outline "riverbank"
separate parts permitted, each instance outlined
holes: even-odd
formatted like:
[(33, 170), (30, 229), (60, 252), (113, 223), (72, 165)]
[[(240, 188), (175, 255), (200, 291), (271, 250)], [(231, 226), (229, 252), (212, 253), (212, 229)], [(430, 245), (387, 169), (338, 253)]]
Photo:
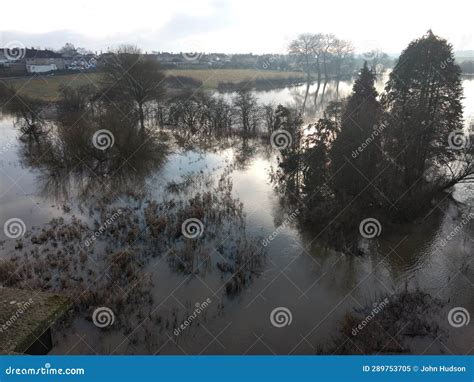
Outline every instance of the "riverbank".
[[(190, 78), (193, 80), (193, 88), (201, 87), (204, 89), (217, 89), (221, 83), (232, 84), (240, 84), (245, 83), (253, 86), (258, 82), (264, 81), (266, 82), (274, 80), (280, 83), (290, 79), (293, 82), (303, 78), (303, 73), (298, 72), (276, 71), (267, 71), (252, 69), (213, 69), (179, 70), (175, 69), (166, 71), (167, 77)], [(54, 102), (58, 100), (60, 95), (59, 92), (60, 87), (67, 85), (78, 87), (84, 85), (91, 85), (96, 86), (100, 83), (101, 73), (97, 72), (90, 72), (86, 73), (81, 73), (54, 75), (49, 75), (7, 78), (0, 78), (0, 83), (15, 87), (22, 96), (27, 96), (49, 102)]]

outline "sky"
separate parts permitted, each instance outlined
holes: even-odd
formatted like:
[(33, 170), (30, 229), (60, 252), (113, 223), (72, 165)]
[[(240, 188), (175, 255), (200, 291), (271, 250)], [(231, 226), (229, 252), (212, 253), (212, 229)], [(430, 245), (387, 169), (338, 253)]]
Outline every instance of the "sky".
[(238, 53), (285, 53), (290, 41), (300, 33), (333, 33), (342, 38), (351, 40), (358, 51), (363, 52), (377, 48), (389, 53), (398, 53), (413, 39), (421, 36), (429, 29), (450, 41), (456, 50), (474, 50), (472, 19), (474, 4), (473, 0), (409, 0), (389, 1), (359, 0), (355, 1), (337, 0), (325, 1), (309, 0), (129, 0), (25, 0), (2, 2), (0, 24), (0, 47), (17, 40), (27, 47), (59, 48), (67, 42), (95, 51), (104, 51), (122, 44), (136, 44), (145, 51), (174, 51)]

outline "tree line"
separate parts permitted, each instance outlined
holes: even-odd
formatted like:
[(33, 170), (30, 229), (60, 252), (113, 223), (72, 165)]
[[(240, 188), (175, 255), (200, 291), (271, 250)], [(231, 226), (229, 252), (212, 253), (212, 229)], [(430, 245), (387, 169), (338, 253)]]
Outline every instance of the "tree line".
[[(338, 94), (339, 88), (339, 84), (342, 79), (353, 75), (355, 66), (354, 47), (350, 41), (339, 38), (333, 34), (315, 33), (305, 33), (300, 35), (289, 44), (288, 53), (296, 58), (297, 65), (305, 74), (307, 86), (303, 108), (304, 111), (309, 92), (309, 87), (311, 83), (316, 82), (317, 86), (314, 96), (314, 105), (320, 92), (321, 85), (323, 82), (323, 93), (330, 78), (336, 79), (336, 93)], [(391, 61), (386, 53), (377, 48), (372, 48), (362, 54), (366, 61), (368, 61), (374, 73), (378, 74), (384, 71), (385, 67), (390, 65)]]

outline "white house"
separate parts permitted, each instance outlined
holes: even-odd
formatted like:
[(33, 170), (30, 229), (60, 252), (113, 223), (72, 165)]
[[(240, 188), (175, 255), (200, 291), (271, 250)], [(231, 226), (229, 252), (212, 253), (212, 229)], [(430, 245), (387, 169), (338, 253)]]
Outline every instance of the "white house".
[(26, 69), (28, 73), (43, 73), (50, 72), (58, 70), (57, 66), (54, 64), (26, 64)]

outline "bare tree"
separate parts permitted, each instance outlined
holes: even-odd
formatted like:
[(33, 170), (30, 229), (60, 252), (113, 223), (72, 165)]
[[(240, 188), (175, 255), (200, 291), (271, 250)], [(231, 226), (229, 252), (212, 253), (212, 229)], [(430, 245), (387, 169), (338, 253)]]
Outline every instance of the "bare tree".
[(335, 62), (336, 78), (337, 83), (336, 84), (336, 94), (339, 95), (339, 83), (341, 79), (341, 69), (344, 62), (353, 54), (354, 48), (351, 42), (349, 41), (336, 38), (333, 44), (332, 51)]
[(104, 72), (103, 83), (105, 86), (105, 95), (112, 100), (131, 100), (137, 107), (141, 130), (145, 129), (145, 114), (144, 109), (147, 102), (160, 100), (163, 96), (165, 91), (163, 83), (165, 76), (158, 61), (151, 58), (146, 55), (141, 54), (140, 49), (134, 46), (121, 46), (117, 51), (109, 53), (104, 60)]
[[(288, 50), (289, 54), (297, 56), (298, 63), (302, 71), (305, 73), (307, 86), (304, 100), (303, 105), (303, 111), (305, 108), (306, 102), (309, 90), (309, 88), (312, 78), (311, 74), (313, 70), (315, 61), (314, 59), (315, 55), (315, 46), (317, 42), (316, 36), (314, 34), (304, 33), (306, 34), (301, 34), (294, 40), (290, 44)], [(318, 69), (319, 67), (319, 60), (318, 62)]]
[(388, 55), (389, 54), (385, 53), (379, 49), (376, 49), (368, 53), (372, 56), (369, 56), (367, 61), (368, 61), (372, 69), (376, 75), (377, 76), (378, 76), (382, 75), (386, 68), (391, 62), (391, 60)]
[(205, 114), (206, 122), (208, 133), (214, 133), (220, 135), (222, 135), (229, 132), (232, 126), (232, 105), (228, 102), (222, 97), (206, 97), (204, 100)]
[[(334, 34), (324, 34), (323, 37), (322, 59), (323, 63), (324, 73), (325, 79), (323, 89), (323, 96), (329, 79), (328, 70), (328, 63), (331, 58), (336, 38)], [(315, 100), (315, 105), (316, 103), (316, 99), (317, 95), (316, 93)]]
[(247, 136), (251, 130), (255, 133), (258, 122), (258, 116), (259, 112), (258, 107), (258, 103), (256, 98), (250, 91), (250, 89), (244, 88), (240, 88), (237, 93), (234, 100), (234, 106), (239, 117), (241, 122), (244, 135)]
[(60, 50), (59, 48), (59, 53), (63, 54), (63, 55), (71, 57), (77, 54), (77, 49), (72, 43), (68, 43), (68, 41)]
[(321, 84), (322, 74), (321, 66), (321, 62), (324, 58), (325, 45), (325, 34), (319, 33), (314, 35), (313, 53), (315, 58), (315, 64), (317, 72), (317, 88), (315, 92), (314, 103), (316, 106), (316, 101), (318, 96)]
[(276, 122), (276, 106), (272, 103), (268, 103), (270, 104), (263, 105), (263, 113), (265, 124), (268, 134), (270, 134), (275, 130)]

